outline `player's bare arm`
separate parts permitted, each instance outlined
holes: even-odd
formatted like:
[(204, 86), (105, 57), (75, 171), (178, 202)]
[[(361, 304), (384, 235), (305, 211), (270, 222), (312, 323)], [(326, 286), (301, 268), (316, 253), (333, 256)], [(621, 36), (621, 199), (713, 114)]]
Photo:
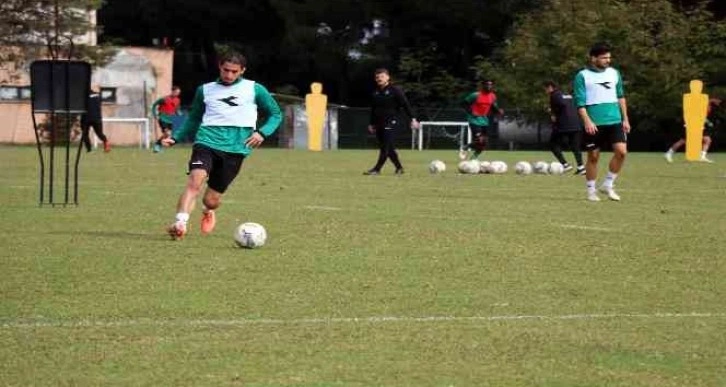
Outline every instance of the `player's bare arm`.
[(627, 112), (627, 102), (625, 98), (618, 99), (622, 117), (622, 124), (623, 130), (625, 133), (629, 133), (631, 129)]
[(590, 118), (586, 111), (585, 107), (581, 107), (579, 108), (578, 109), (578, 113), (583, 123), (585, 130), (587, 133), (592, 135), (596, 133), (598, 131), (597, 127)]

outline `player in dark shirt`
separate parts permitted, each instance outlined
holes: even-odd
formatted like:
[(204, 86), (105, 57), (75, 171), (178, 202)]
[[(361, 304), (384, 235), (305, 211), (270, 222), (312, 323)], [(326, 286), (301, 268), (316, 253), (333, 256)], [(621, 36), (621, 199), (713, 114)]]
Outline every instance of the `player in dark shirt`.
[(402, 127), (404, 122), (400, 114), (402, 109), (410, 119), (410, 127), (416, 129), (419, 124), (405, 95), (401, 89), (391, 84), (389, 70), (381, 68), (375, 71), (376, 89), (373, 94), (370, 120), (368, 131), (376, 136), (379, 146), (379, 157), (374, 167), (363, 173), (367, 175), (378, 175), (389, 157), (396, 168), (395, 173), (401, 175), (404, 171), (395, 148), (395, 137), (398, 128)]
[(90, 129), (92, 127), (96, 135), (103, 143), (104, 152), (108, 152), (111, 150), (109, 142), (103, 131), (100, 87), (97, 85), (92, 85), (88, 98), (87, 112), (81, 115), (82, 141), (87, 151), (91, 152)]
[(549, 95), (549, 106), (552, 123), (552, 132), (550, 140), (551, 151), (559, 162), (563, 165), (566, 172), (574, 168), (565, 159), (562, 152), (562, 147), (563, 143), (567, 143), (571, 149), (577, 164), (577, 168), (574, 174), (583, 175), (585, 171), (582, 158), (581, 146), (583, 127), (571, 95), (563, 93), (555, 82), (551, 81), (546, 81), (543, 85), (546, 93)]

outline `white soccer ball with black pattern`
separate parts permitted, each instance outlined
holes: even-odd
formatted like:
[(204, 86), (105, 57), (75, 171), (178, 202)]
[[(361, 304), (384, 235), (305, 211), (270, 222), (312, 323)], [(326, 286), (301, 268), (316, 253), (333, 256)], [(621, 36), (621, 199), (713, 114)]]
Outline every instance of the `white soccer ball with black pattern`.
[(460, 173), (465, 174), (478, 174), (480, 171), (480, 165), (478, 161), (476, 160), (468, 160), (466, 161), (461, 161), (458, 165), (458, 169)]
[(564, 165), (559, 162), (552, 162), (549, 167), (549, 173), (555, 175), (560, 175), (564, 173)]
[(234, 236), (235, 241), (240, 247), (253, 249), (264, 246), (267, 238), (267, 234), (265, 228), (260, 224), (251, 222), (247, 222), (240, 225), (235, 229)]
[(446, 166), (444, 162), (440, 160), (433, 160), (429, 165), (429, 172), (433, 174), (436, 174), (444, 172), (446, 170)]
[(492, 161), (489, 168), (490, 172), (490, 173), (497, 174), (503, 174), (507, 172), (508, 170), (508, 166), (504, 161), (500, 161), (499, 160), (495, 161)]
[(515, 172), (520, 175), (528, 175), (532, 173), (533, 169), (532, 165), (529, 162), (525, 161), (520, 161), (515, 164)]
[(484, 160), (486, 161), (482, 161), (479, 163), (480, 167), (480, 173), (490, 173), (491, 162)]
[(535, 173), (540, 174), (548, 174), (550, 165), (547, 162), (543, 161), (538, 161), (534, 164), (533, 168)]

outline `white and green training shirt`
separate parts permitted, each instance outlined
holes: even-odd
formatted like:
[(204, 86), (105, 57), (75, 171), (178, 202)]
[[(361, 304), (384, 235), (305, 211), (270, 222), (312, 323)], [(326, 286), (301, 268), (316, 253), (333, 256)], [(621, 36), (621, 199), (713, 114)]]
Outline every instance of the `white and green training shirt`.
[(619, 103), (619, 98), (624, 98), (624, 94), (620, 72), (611, 66), (601, 71), (597, 69), (587, 68), (580, 71), (576, 74), (573, 85), (573, 94), (575, 103), (578, 109), (583, 107), (587, 110), (588, 115), (595, 125), (608, 125), (622, 123), (622, 116)]
[[(195, 144), (200, 144), (210, 148), (231, 153), (250, 154), (252, 149), (244, 143), (256, 130), (266, 138), (273, 134), (282, 121), (282, 116), (279, 106), (264, 86), (253, 81), (241, 78), (231, 84), (225, 84), (219, 81), (207, 83), (197, 88), (188, 117), (185, 123), (180, 129), (173, 132), (173, 139), (178, 142), (193, 134)], [(257, 129), (258, 108), (262, 111), (267, 120)]]

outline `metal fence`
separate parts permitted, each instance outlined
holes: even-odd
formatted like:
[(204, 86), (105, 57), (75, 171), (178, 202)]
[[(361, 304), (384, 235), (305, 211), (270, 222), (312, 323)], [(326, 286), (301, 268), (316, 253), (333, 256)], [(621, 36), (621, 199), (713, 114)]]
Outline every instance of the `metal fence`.
[[(551, 132), (549, 125), (526, 121), (519, 112), (515, 115), (507, 115), (499, 120), (495, 120), (492, 126), (490, 141), (490, 148), (497, 149), (545, 149)], [(375, 136), (367, 132), (367, 128), (370, 118), (370, 108), (353, 108), (340, 108), (339, 115), (339, 148), (370, 148), (376, 146)], [(426, 125), (422, 134), (423, 149), (458, 149), (461, 141), (461, 130), (459, 126), (453, 125)], [(463, 109), (418, 109), (420, 120), (429, 121), (466, 122), (466, 116)], [(396, 146), (403, 149), (412, 147), (412, 131), (400, 131), (396, 140)]]

